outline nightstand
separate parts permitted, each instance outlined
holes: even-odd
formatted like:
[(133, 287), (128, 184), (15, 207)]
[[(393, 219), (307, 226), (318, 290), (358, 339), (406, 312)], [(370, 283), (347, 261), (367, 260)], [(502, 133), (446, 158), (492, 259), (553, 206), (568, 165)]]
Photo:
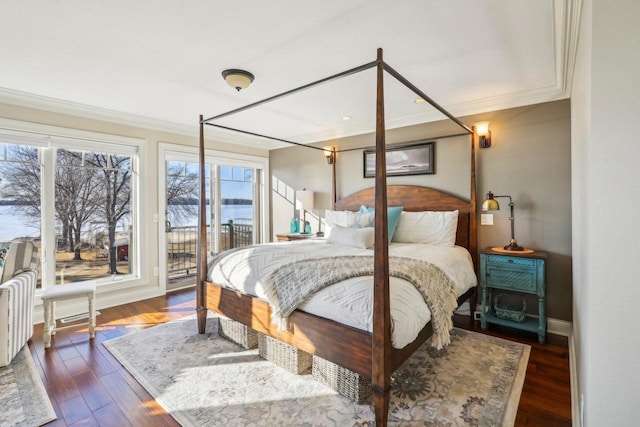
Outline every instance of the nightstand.
[(288, 241), (303, 240), (313, 238), (317, 238), (316, 234), (315, 233), (305, 234), (295, 233), (292, 233), (288, 234), (277, 234), (277, 237), (278, 241)]
[[(539, 250), (528, 253), (495, 251), (488, 247), (480, 252), (480, 282), (482, 289), (482, 301), (481, 324), (482, 329), (486, 329), (488, 323), (498, 324), (537, 333), (540, 344), (545, 342), (547, 322), (546, 311), (546, 261), (548, 254)], [(538, 317), (528, 316), (521, 322), (497, 316), (494, 305), (494, 294), (496, 290), (516, 294), (534, 294), (538, 296)]]

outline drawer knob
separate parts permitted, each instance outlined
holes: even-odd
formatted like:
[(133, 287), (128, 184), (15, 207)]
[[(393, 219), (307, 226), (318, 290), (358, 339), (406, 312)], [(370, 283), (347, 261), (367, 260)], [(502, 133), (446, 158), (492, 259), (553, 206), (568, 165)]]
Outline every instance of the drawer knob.
[(509, 263), (513, 263), (514, 261), (511, 259), (508, 260)]

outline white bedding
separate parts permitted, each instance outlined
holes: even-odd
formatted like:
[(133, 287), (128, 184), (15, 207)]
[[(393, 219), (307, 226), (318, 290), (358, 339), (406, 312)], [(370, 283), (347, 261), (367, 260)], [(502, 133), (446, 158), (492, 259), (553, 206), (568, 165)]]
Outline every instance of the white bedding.
[[(283, 243), (272, 243), (229, 251), (209, 264), (208, 279), (213, 282), (267, 300), (262, 285), (268, 276), (281, 265), (307, 258), (355, 255), (373, 255), (373, 250), (332, 244), (328, 244), (323, 240), (308, 240)], [(330, 319), (363, 330), (372, 331), (373, 276), (363, 276), (350, 279), (327, 287), (313, 294), (299, 309), (318, 316)], [(420, 292), (408, 281), (390, 276), (390, 303), (392, 327), (392, 344), (394, 348), (402, 348), (414, 340), (432, 316)], [(423, 244), (391, 243), (389, 247), (389, 255), (408, 257), (426, 260), (441, 268), (454, 282), (457, 296), (461, 295), (477, 283), (470, 255), (466, 249), (457, 246), (449, 247)]]

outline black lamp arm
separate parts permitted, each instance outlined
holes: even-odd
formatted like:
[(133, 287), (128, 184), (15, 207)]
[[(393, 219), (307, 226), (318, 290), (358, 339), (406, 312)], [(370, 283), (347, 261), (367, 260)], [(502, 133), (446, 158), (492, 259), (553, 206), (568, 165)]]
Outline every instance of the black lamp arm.
[(508, 195), (493, 195), (493, 198), (508, 198), (509, 200), (510, 212), (510, 217), (509, 219), (511, 223), (511, 237), (512, 241), (515, 240), (514, 233), (514, 223), (515, 219), (514, 214), (514, 203), (512, 197)]

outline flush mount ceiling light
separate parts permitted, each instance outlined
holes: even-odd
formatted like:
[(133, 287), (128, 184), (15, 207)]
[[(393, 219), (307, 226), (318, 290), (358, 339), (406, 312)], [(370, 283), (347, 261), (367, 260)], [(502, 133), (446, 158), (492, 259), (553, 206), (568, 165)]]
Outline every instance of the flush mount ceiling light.
[(253, 74), (247, 71), (238, 69), (229, 69), (222, 71), (222, 75), (228, 85), (234, 88), (239, 91), (248, 87), (252, 83), (255, 78)]

